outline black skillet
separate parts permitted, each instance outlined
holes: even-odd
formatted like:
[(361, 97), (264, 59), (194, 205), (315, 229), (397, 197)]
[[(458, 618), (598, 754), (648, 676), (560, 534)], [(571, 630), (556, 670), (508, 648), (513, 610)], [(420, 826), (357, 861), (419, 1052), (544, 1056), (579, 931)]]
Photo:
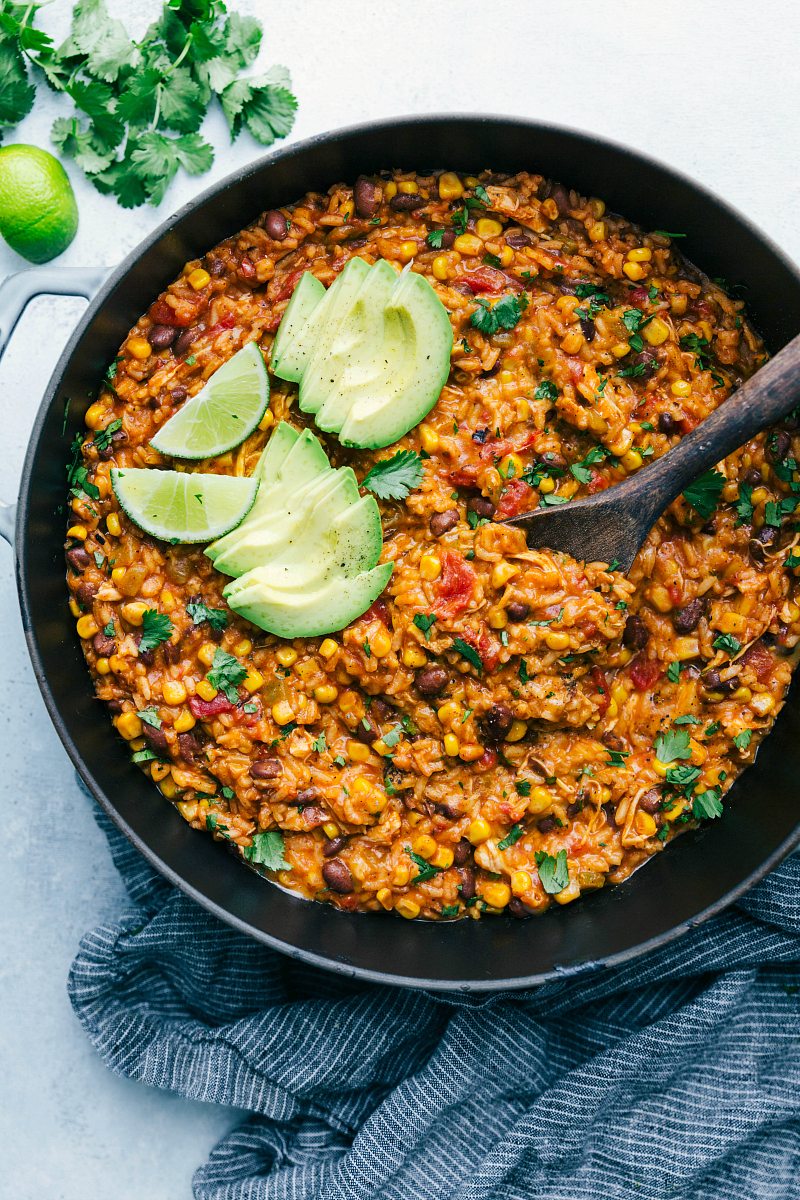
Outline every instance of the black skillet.
[[(538, 171), (586, 194), (602, 196), (610, 208), (643, 225), (686, 232), (681, 248), (710, 275), (745, 284), (749, 314), (774, 353), (800, 330), (800, 274), (775, 246), (730, 207), (691, 181), (639, 154), (590, 135), (530, 122), (493, 117), (433, 116), (389, 121), (331, 133), (279, 151), (218, 183), (159, 227), (103, 284), (66, 348), (40, 406), (23, 470), (16, 525), (17, 573), (22, 616), (35, 673), (51, 718), (76, 768), (102, 807), (160, 873), (224, 921), (283, 952), (359, 978), (414, 987), (476, 991), (519, 988), (590, 967), (621, 962), (667, 942), (731, 903), (800, 842), (800, 712), (794, 691), (757, 761), (730, 793), (724, 818), (682, 837), (623, 884), (525, 922), (508, 917), (437, 924), (407, 922), (394, 916), (349, 915), (293, 897), (259, 878), (209, 837), (192, 830), (135, 766), (94, 694), (66, 602), (63, 552), (67, 449), (103, 373), (133, 322), (188, 261), (246, 225), (263, 210), (293, 201), (305, 192), (386, 168)], [(0, 293), (0, 325), (9, 330), (26, 298), (43, 291), (90, 293), (91, 272), (77, 278), (48, 270), (19, 276)]]

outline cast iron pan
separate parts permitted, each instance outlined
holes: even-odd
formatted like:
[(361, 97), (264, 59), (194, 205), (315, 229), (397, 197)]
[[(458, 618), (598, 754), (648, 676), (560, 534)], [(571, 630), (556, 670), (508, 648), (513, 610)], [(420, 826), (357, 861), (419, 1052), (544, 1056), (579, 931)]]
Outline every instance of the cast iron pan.
[(208, 836), (194, 832), (134, 765), (93, 693), (66, 602), (63, 558), (65, 475), (68, 447), (101, 376), (133, 322), (185, 264), (244, 226), (265, 209), (290, 202), (312, 189), (383, 169), (535, 170), (605, 201), (609, 207), (648, 227), (684, 230), (686, 254), (711, 275), (745, 283), (749, 313), (774, 353), (800, 330), (800, 275), (774, 245), (729, 207), (691, 181), (643, 156), (589, 135), (535, 123), (492, 117), (432, 116), (379, 123), (318, 137), (272, 154), (207, 191), (163, 224), (116, 270), (90, 305), (57, 366), (37, 417), (24, 467), (16, 528), (17, 570), (23, 622), (38, 683), (63, 745), (95, 798), (158, 871), (222, 920), (285, 953), (360, 978), (412, 987), (478, 991), (519, 988), (594, 966), (619, 963), (669, 941), (738, 898), (800, 841), (797, 779), (800, 774), (800, 712), (794, 694), (753, 766), (733, 789), (723, 819), (682, 837), (623, 884), (528, 921), (500, 918), (444, 924), (408, 922), (394, 916), (351, 915), (295, 898), (257, 877)]

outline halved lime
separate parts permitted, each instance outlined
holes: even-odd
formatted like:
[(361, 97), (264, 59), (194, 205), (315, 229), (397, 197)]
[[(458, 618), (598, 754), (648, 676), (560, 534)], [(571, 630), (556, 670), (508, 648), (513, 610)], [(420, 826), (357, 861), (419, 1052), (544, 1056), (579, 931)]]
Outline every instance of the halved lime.
[(151, 441), (151, 445), (161, 453), (171, 457), (200, 460), (222, 454), (237, 446), (251, 434), (263, 417), (269, 402), (269, 381), (264, 361), (256, 342), (249, 342), (215, 372), (198, 394), (189, 400), (162, 428)]
[(174, 543), (207, 542), (222, 536), (240, 523), (252, 507), (259, 484), (257, 478), (139, 468), (111, 469), (112, 487), (122, 509), (131, 520), (146, 532), (157, 538)]

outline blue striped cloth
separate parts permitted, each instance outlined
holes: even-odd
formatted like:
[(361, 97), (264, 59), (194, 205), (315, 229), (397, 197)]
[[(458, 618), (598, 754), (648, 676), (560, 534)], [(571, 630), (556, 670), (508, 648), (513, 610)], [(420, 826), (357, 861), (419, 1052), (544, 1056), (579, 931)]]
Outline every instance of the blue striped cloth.
[(92, 1043), (112, 1070), (186, 1097), (246, 1109), (253, 1115), (221, 1142), (193, 1177), (196, 1200), (632, 1200), (781, 1200), (800, 1196), (800, 858), (790, 859), (735, 907), (661, 950), (625, 966), (503, 997), (447, 997), (359, 984), (289, 960), (230, 930), (160, 879), (118, 833), (106, 825), (115, 861), (129, 888), (131, 908), (85, 936), (69, 977), (70, 1000)]

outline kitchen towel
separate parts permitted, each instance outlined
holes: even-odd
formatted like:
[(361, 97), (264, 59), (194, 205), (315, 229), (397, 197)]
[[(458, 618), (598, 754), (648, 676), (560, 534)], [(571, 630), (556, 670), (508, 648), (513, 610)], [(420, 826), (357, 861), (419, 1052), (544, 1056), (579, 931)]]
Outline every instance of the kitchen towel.
[[(288, 959), (231, 930), (161, 879), (105, 818), (100, 818), (132, 901), (127, 912), (85, 935), (70, 973), (69, 992), (75, 1012), (108, 1067), (126, 1076), (189, 1098), (247, 1109), (252, 1115), (220, 1143), (193, 1179), (196, 1200), (632, 1200), (781, 1200), (800, 1196), (800, 858), (789, 859), (738, 904), (670, 945), (632, 963), (505, 996), (447, 997), (353, 982)], [(533, 920), (520, 936), (537, 936)]]

